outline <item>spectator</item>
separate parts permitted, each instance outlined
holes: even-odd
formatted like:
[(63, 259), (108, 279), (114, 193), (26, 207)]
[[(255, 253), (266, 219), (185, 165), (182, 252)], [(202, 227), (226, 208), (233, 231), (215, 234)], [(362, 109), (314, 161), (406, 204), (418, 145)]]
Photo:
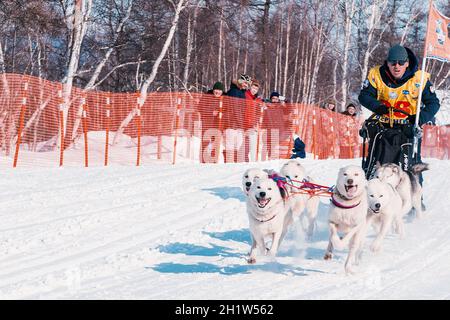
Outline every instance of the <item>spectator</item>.
[(222, 82), (216, 82), (213, 86), (213, 88), (207, 91), (202, 97), (198, 105), (197, 109), (200, 114), (202, 126), (201, 147), (200, 159), (201, 163), (205, 163), (205, 156), (208, 155), (210, 159), (215, 159), (215, 155), (214, 152), (218, 152), (218, 150), (213, 150), (212, 147), (214, 141), (213, 138), (205, 134), (208, 129), (219, 129), (219, 113), (220, 99), (224, 94), (225, 88)]
[(246, 97), (246, 92), (249, 88), (252, 80), (250, 76), (243, 74), (241, 74), (240, 78), (231, 82), (229, 92), (228, 90), (227, 95), (231, 97), (235, 97), (245, 99)]
[(283, 144), (289, 143), (290, 135), (290, 120), (287, 116), (288, 114), (283, 106), (284, 104), (280, 101), (281, 95), (275, 91), (270, 94), (270, 102), (264, 112), (263, 122), (264, 136), (263, 140), (265, 143), (265, 147), (263, 150), (269, 159), (276, 159), (280, 158), (280, 145)]
[(277, 92), (275, 91), (271, 93), (270, 98), (270, 102), (273, 103), (280, 103), (280, 94)]
[(339, 144), (338, 127), (338, 120), (336, 108), (336, 101), (333, 99), (329, 99), (331, 100), (326, 101), (319, 113), (319, 121), (315, 124), (320, 128), (322, 128), (317, 131), (323, 133), (318, 137), (319, 141), (314, 140), (312, 145), (314, 153), (318, 155), (319, 159), (323, 159), (332, 158), (338, 159), (340, 152)]
[(336, 101), (333, 99), (329, 99), (331, 100), (326, 101), (324, 105), (324, 109), (329, 110), (335, 112), (337, 112), (336, 105)]
[(341, 113), (344, 115), (355, 117), (357, 116), (357, 111), (356, 107), (353, 103), (349, 103), (351, 104), (348, 104), (345, 111)]
[(245, 149), (244, 151), (245, 161), (256, 161), (257, 137), (257, 126), (259, 110), (259, 106), (262, 101), (258, 96), (258, 93), (260, 86), (259, 82), (255, 79), (253, 79), (249, 90), (246, 91), (246, 97), (245, 122)]
[(291, 155), (290, 159), (301, 158), (305, 158), (306, 156), (305, 148), (305, 144), (298, 136), (294, 141), (294, 147), (292, 150), (293, 154)]
[[(242, 73), (240, 78), (231, 82), (230, 89), (226, 94), (231, 98), (224, 101), (224, 113), (223, 117), (224, 127), (225, 152), (224, 157), (226, 162), (236, 162), (243, 159), (238, 159), (239, 154), (244, 158), (243, 140), (244, 140), (243, 130), (245, 127), (246, 91), (250, 88), (251, 82), (251, 77)], [(244, 98), (244, 101), (239, 100)]]
[(360, 149), (360, 143), (359, 130), (361, 127), (364, 120), (363, 118), (358, 116), (356, 107), (354, 103), (349, 103), (346, 108), (346, 111), (341, 113), (347, 117), (340, 117), (340, 123), (339, 128), (340, 134), (339, 138), (340, 142), (340, 154), (341, 158), (352, 158), (359, 157)]
[(222, 82), (216, 82), (213, 87), (213, 89), (208, 91), (207, 93), (212, 94), (214, 94), (214, 96), (219, 97), (223, 95), (225, 91), (225, 88)]

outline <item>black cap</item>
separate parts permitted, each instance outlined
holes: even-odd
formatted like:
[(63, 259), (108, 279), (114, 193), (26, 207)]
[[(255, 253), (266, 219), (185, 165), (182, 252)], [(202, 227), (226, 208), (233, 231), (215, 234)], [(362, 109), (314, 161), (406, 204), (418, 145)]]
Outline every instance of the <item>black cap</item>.
[(402, 46), (398, 44), (396, 45), (395, 45), (391, 48), (390, 49), (388, 54), (387, 61), (404, 61), (408, 60), (408, 54), (405, 48)]

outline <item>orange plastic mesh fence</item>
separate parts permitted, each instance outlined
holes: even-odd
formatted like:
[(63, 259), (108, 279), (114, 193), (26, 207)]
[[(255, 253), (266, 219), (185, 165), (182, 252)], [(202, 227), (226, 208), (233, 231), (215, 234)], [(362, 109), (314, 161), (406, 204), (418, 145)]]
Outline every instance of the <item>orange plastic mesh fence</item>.
[[(306, 143), (306, 150), (319, 159), (336, 158), (353, 158), (361, 156), (361, 140), (358, 134), (363, 119), (343, 115), (309, 105), (295, 104), (273, 104), (228, 97), (217, 97), (207, 94), (171, 93), (150, 92), (142, 103), (138, 93), (117, 93), (94, 91), (85, 91), (74, 87), (65, 104), (62, 84), (34, 77), (11, 74), (0, 74), (0, 164), (7, 166), (94, 166), (115, 164), (128, 165), (139, 165), (157, 161), (171, 162), (190, 161), (209, 163), (257, 161), (261, 160), (289, 158), (296, 134)], [(449, 159), (449, 127), (436, 127), (426, 126), (422, 146), (422, 156), (443, 159)]]

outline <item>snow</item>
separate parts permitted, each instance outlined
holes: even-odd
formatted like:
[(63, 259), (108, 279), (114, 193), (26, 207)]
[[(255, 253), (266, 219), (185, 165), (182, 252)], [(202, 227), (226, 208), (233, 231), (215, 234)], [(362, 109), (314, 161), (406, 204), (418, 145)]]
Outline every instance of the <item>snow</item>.
[[(327, 222), (328, 198), (321, 198), (316, 233), (312, 240), (306, 241), (300, 225), (296, 225), (289, 231), (276, 258), (260, 257), (255, 265), (247, 265), (245, 258), (251, 246), (244, 197), (240, 187), (241, 174), (249, 167), (280, 169), (282, 161), (233, 164), (196, 164), (184, 162), (173, 165), (156, 161), (139, 167), (134, 165), (82, 168), (82, 158), (77, 160), (79, 167), (1, 169), (0, 174), (0, 299), (9, 299), (423, 299), (450, 299), (450, 232), (447, 182), (450, 176), (450, 161), (427, 159), (432, 169), (425, 174), (424, 197), (428, 210), (422, 220), (407, 219), (405, 240), (401, 240), (394, 234), (385, 239), (382, 253), (374, 254), (367, 249), (374, 237), (372, 230), (368, 235), (363, 260), (355, 275), (346, 276), (343, 267), (347, 251), (338, 252), (331, 262), (322, 259), (327, 243)], [(334, 185), (339, 167), (349, 164), (360, 164), (360, 160), (315, 160), (303, 159), (303, 164), (319, 184)]]

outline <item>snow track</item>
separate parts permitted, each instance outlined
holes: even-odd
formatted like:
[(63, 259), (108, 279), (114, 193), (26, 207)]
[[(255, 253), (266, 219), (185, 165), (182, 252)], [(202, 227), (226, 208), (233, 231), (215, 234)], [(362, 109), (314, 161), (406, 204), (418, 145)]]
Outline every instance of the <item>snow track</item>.
[[(425, 173), (425, 197), (427, 212), (422, 220), (409, 219), (406, 225), (406, 237), (403, 241), (390, 234), (384, 242), (383, 251), (376, 255), (367, 250), (355, 276), (346, 276), (342, 267), (347, 251), (338, 252), (332, 261), (322, 260), (327, 241), (327, 220), (328, 198), (321, 199), (316, 234), (308, 243), (298, 226), (290, 230), (275, 259), (260, 257), (256, 265), (248, 265), (245, 260), (250, 244), (244, 197), (240, 189), (240, 178), (244, 170), (252, 166), (278, 169), (282, 163), (277, 161), (257, 164), (199, 165), (180, 164), (176, 166), (157, 164), (140, 167), (76, 168), (25, 170), (3, 170), (0, 174), (0, 298), (7, 299), (275, 299), (378, 299), (423, 298), (450, 299), (450, 237), (449, 190), (445, 187), (450, 175), (450, 161), (429, 160), (431, 171)], [(349, 164), (359, 164), (359, 160), (338, 160), (320, 161), (308, 159), (303, 162), (308, 171), (320, 184), (333, 186), (339, 167)], [(366, 249), (374, 237), (371, 231), (366, 241)]]

